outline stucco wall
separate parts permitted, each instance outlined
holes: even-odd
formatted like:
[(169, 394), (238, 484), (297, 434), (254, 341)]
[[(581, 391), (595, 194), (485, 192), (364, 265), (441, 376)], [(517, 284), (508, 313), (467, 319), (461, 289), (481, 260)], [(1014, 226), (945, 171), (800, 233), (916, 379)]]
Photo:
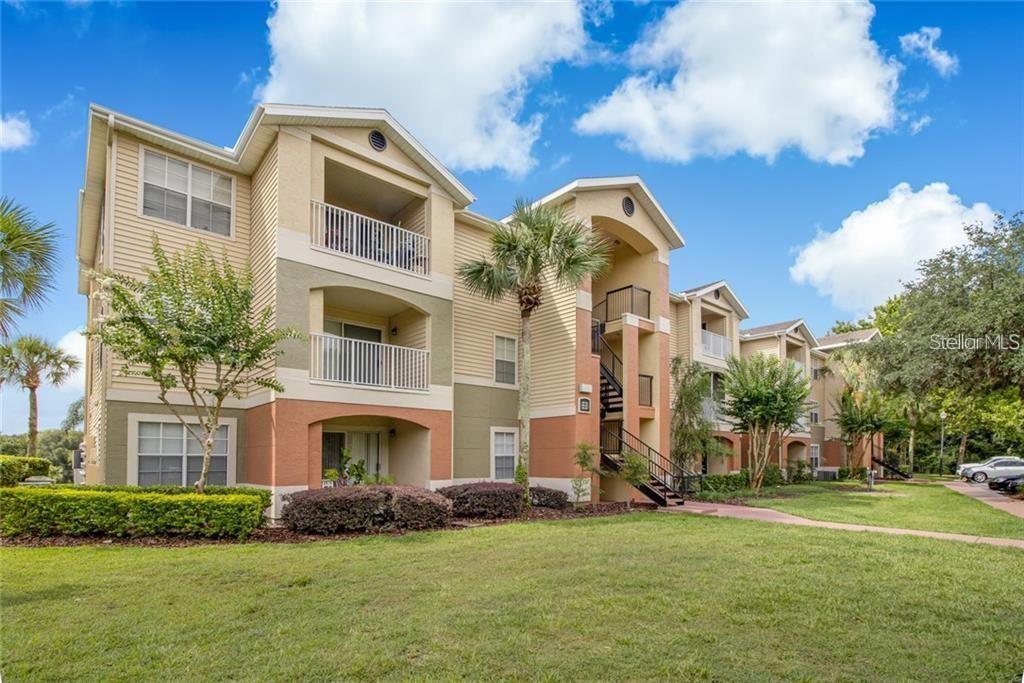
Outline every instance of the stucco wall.
[(518, 391), (465, 384), (454, 384), (453, 478), (487, 478), (491, 476), (490, 450), (490, 427), (517, 427)]

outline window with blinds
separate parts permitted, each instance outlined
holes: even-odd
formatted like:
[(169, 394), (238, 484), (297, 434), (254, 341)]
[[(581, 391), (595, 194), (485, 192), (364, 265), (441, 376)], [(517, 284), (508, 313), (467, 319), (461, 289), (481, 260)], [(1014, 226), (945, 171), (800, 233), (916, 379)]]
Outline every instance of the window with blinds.
[(231, 236), (233, 181), (231, 177), (181, 161), (147, 149), (144, 156), (142, 213), (146, 215), (201, 230), (225, 236)]

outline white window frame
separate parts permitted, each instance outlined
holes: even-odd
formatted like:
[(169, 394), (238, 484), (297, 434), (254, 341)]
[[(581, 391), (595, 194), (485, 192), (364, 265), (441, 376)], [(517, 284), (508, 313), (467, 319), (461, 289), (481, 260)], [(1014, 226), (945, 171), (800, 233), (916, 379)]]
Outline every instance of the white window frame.
[[(519, 350), (518, 345), (518, 338), (506, 334), (494, 333), (492, 344), (492, 380), (498, 387), (518, 388), (518, 354)], [(511, 340), (513, 344), (513, 359), (509, 361), (500, 358), (503, 362), (513, 362), (513, 383), (502, 382), (498, 380), (497, 367), (498, 358), (497, 355), (497, 342), (499, 338), (502, 339)]]
[(815, 404), (810, 407), (808, 411), (808, 419), (810, 424), (817, 425), (821, 425), (820, 416), (820, 407)]
[[(386, 344), (390, 344), (390, 336), (389, 331), (386, 326), (375, 323), (365, 322), (351, 319), (325, 315), (323, 320), (326, 322), (340, 323), (342, 327), (342, 332), (344, 332), (344, 325), (348, 324), (370, 329), (378, 329), (381, 333), (381, 343)], [(336, 336), (325, 331), (322, 333), (332, 336)]]
[[(820, 469), (821, 464), (820, 453), (820, 444), (809, 444), (809, 456), (808, 458), (810, 466), (813, 471)], [(817, 465), (814, 464), (815, 459), (817, 459)]]
[[(235, 175), (200, 164), (195, 163), (187, 159), (160, 149), (139, 144), (138, 169), (138, 183), (137, 214), (140, 219), (155, 221), (164, 225), (182, 229), (223, 240), (234, 241), (236, 233), (236, 225), (237, 203), (236, 199), (237, 187), (237, 179)], [(161, 218), (147, 215), (143, 212), (145, 180), (145, 156), (147, 151), (175, 160), (188, 166), (186, 201), (186, 221), (184, 225)], [(196, 167), (205, 171), (228, 177), (231, 181), (231, 194), (229, 234), (225, 235), (196, 228), (191, 226), (192, 204), (192, 167)]]
[(492, 426), (490, 429), (489, 441), (490, 465), (490, 479), (497, 481), (513, 481), (514, 477), (506, 479), (496, 479), (496, 470), (495, 435), (499, 433), (509, 433), (513, 434), (514, 463), (513, 468), (513, 473), (518, 466), (519, 442), (519, 432), (518, 428), (512, 427), (502, 427)]
[[(128, 450), (127, 475), (126, 480), (129, 485), (138, 485), (138, 460), (139, 422), (155, 422), (181, 424), (174, 415), (158, 414), (128, 413)], [(236, 476), (237, 450), (237, 418), (222, 417), (219, 424), (227, 427), (228, 436), (227, 453), (227, 467), (226, 486), (235, 486), (237, 481)], [(185, 416), (185, 421), (189, 424), (199, 424), (199, 419), (193, 416)]]

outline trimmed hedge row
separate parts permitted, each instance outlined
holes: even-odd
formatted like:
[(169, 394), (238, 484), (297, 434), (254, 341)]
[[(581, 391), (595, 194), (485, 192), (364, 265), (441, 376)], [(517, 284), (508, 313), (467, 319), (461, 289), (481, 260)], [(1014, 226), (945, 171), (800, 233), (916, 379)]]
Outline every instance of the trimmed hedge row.
[[(156, 493), (168, 495), (179, 495), (196, 493), (193, 487), (162, 485), (136, 486), (132, 485), (94, 485), (58, 484), (54, 488), (71, 488), (79, 490), (107, 491), (137, 493)], [(268, 489), (242, 486), (238, 487), (216, 486), (207, 486), (204, 490), (204, 495), (230, 495), (237, 494), (255, 496), (261, 499), (264, 509), (271, 506), (272, 500), (272, 492)]]
[(453, 514), (457, 517), (468, 518), (484, 518), (488, 519), (516, 517), (522, 514), (525, 505), (523, 487), (518, 484), (495, 482), (476, 482), (440, 488), (437, 492), (452, 501)]
[(257, 496), (237, 493), (221, 495), (142, 493), (119, 490), (109, 491), (56, 487), (39, 488), (19, 487), (0, 489), (0, 535), (7, 537), (23, 535), (36, 536), (66, 535), (71, 536), (114, 536), (118, 537), (168, 535), (246, 538), (263, 523), (263, 499)]
[(732, 492), (746, 489), (749, 485), (748, 471), (744, 470), (740, 472), (732, 474), (711, 474), (703, 476), (702, 490), (708, 491), (708, 490), (721, 493), (726, 492)]
[(568, 495), (566, 492), (559, 490), (541, 486), (531, 486), (530, 490), (531, 506), (550, 508), (561, 510), (567, 508), (569, 504)]
[(446, 498), (426, 489), (412, 486), (395, 486), (372, 485), (368, 486), (350, 486), (302, 491), (285, 496), (286, 504), (282, 512), (282, 521), (289, 529), (304, 533), (331, 534), (349, 531), (366, 531), (370, 532), (400, 529), (416, 530), (447, 526), (451, 520), (452, 505)]
[(20, 482), (31, 476), (48, 476), (50, 469), (50, 461), (43, 458), (4, 455), (0, 455), (0, 486), (5, 487), (15, 486)]

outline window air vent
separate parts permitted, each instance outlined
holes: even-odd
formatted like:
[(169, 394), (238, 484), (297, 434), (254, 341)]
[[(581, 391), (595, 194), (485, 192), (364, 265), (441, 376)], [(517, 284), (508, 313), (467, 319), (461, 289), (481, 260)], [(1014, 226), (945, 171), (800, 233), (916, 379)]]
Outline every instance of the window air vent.
[(629, 197), (624, 197), (622, 201), (622, 207), (624, 212), (627, 216), (631, 216), (634, 214), (635, 208), (633, 200)]
[(369, 142), (372, 148), (379, 152), (384, 150), (387, 146), (387, 140), (383, 133), (375, 129), (369, 133)]

